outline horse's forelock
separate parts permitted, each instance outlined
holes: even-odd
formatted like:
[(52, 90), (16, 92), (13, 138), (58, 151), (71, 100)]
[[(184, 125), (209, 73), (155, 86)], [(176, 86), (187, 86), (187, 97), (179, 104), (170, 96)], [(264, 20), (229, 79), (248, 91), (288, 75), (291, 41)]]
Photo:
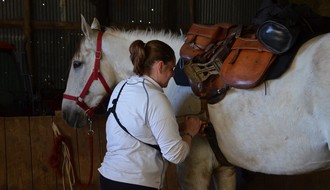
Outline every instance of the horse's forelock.
[(78, 55), (79, 51), (80, 53), (80, 48), (83, 42), (84, 38), (80, 39), (75, 45), (75, 47), (74, 56)]

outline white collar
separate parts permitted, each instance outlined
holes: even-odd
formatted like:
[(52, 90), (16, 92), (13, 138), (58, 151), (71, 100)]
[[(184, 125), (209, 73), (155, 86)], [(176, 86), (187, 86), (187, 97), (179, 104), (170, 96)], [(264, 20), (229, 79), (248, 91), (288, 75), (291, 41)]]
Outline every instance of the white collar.
[(150, 77), (146, 75), (143, 75), (142, 78), (143, 78), (154, 85), (155, 86), (160, 90), (163, 91), (163, 89), (155, 80)]

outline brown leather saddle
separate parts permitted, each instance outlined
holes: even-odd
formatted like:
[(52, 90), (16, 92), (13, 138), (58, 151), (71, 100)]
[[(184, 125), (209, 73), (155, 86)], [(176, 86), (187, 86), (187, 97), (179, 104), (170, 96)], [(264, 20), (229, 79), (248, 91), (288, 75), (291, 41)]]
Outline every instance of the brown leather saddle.
[(194, 93), (201, 98), (206, 99), (208, 103), (213, 104), (219, 101), (223, 98), (228, 90), (232, 87), (243, 89), (249, 89), (257, 86), (263, 81), (265, 74), (270, 66), (276, 58), (276, 54), (265, 48), (256, 37), (256, 27), (252, 25), (246, 26), (224, 23), (226, 24), (221, 24), (211, 25), (207, 31), (208, 25), (199, 25), (193, 24), (188, 33), (186, 43), (181, 47), (180, 56), (190, 60), (184, 66), (184, 70), (189, 79), (190, 85)]
[[(218, 102), (224, 98), (230, 87), (243, 88), (252, 88), (262, 82), (265, 73), (275, 58), (275, 54), (267, 50), (255, 37), (255, 30), (253, 26), (244, 26), (224, 23), (209, 26), (203, 25), (193, 24), (189, 31), (185, 42), (180, 51), (181, 59), (189, 60), (184, 65), (184, 72), (188, 77), (190, 85), (194, 93), (201, 98), (201, 113), (205, 115), (208, 120), (208, 112), (206, 103), (213, 104)], [(219, 163), (230, 167), (231, 165), (222, 153), (219, 147), (214, 129), (212, 123), (208, 121), (208, 127), (204, 131), (211, 147)]]

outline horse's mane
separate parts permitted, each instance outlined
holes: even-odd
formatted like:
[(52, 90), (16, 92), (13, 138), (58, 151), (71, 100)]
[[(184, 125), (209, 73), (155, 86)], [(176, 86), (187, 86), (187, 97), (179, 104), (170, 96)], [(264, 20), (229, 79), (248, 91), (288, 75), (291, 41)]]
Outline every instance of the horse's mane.
[(132, 30), (119, 29), (114, 27), (108, 27), (107, 29), (106, 27), (106, 32), (118, 37), (124, 38), (130, 41), (133, 41), (137, 39), (140, 39), (146, 42), (153, 39), (157, 39), (163, 41), (167, 43), (172, 43), (170, 44), (181, 46), (184, 41), (185, 37), (183, 34), (177, 34), (170, 31), (165, 31), (164, 29), (160, 30), (155, 30), (150, 28), (145, 30), (138, 29)]

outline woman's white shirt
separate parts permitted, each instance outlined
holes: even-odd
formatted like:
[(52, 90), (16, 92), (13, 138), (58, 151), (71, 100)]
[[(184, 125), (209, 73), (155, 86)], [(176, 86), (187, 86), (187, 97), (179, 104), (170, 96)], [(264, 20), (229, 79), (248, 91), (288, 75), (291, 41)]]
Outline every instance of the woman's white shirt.
[[(175, 114), (171, 105), (163, 90), (154, 80), (147, 76), (139, 77), (134, 75), (128, 79), (119, 83), (116, 87), (110, 99), (108, 108), (112, 106), (113, 99), (117, 98), (120, 88), (126, 83), (120, 95), (117, 103), (116, 112), (121, 123), (134, 137), (125, 132), (119, 125), (112, 114), (107, 118), (106, 127), (107, 151), (99, 171), (103, 176), (109, 179), (122, 182), (147, 186), (161, 189), (164, 178), (168, 160), (175, 164), (182, 162), (187, 156), (189, 152), (189, 145), (183, 141), (179, 133)], [(158, 144), (161, 149), (161, 153), (157, 150), (143, 143), (143, 142), (154, 145)]]

